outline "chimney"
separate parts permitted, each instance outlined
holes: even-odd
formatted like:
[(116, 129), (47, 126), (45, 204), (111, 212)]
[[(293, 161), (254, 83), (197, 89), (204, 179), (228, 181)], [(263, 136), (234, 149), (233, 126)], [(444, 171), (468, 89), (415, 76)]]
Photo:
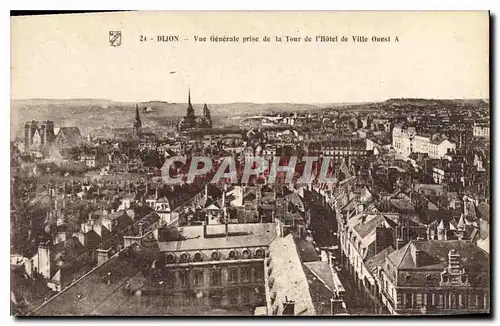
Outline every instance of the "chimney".
[(139, 222), (138, 224), (138, 228), (139, 236), (143, 236), (143, 231), (144, 233), (143, 227), (143, 225), (144, 227), (143, 222)]
[(203, 221), (203, 233), (202, 237), (205, 238), (206, 238), (207, 234), (207, 222), (205, 221)]
[(416, 249), (415, 250), (415, 256), (414, 260), (415, 264), (415, 267), (419, 267), (421, 263), (421, 257), (420, 250)]
[(42, 274), (46, 279), (50, 279), (51, 275), (50, 267), (51, 265), (50, 245), (50, 241), (47, 241), (39, 243), (38, 250), (38, 264), (37, 269), (38, 273)]
[(111, 248), (107, 249), (97, 249), (97, 258), (98, 266), (99, 266), (106, 262), (109, 258), (111, 250)]

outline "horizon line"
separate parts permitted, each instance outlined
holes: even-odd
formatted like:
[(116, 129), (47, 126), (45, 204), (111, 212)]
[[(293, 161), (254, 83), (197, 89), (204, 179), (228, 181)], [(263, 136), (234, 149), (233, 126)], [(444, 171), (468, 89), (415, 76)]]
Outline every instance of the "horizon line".
[[(491, 98), (473, 98), (471, 97), (455, 98), (419, 97), (390, 97), (385, 99), (373, 100), (346, 101), (309, 102), (298, 102), (276, 101), (271, 102), (253, 101), (243, 101), (221, 102), (191, 102), (199, 105), (208, 104), (213, 105), (246, 103), (253, 104), (288, 104), (311, 105), (338, 104), (347, 104), (370, 103), (378, 103), (390, 100), (464, 100), (478, 100), (489, 101)], [(115, 103), (136, 103), (159, 102), (170, 104), (186, 104), (189, 102), (178, 102), (163, 100), (144, 100), (134, 101), (116, 100), (105, 98), (78, 97), (72, 98), (39, 98), (35, 97), (33, 98), (10, 98), (11, 102), (16, 101), (34, 101), (38, 100), (49, 101), (107, 101)]]

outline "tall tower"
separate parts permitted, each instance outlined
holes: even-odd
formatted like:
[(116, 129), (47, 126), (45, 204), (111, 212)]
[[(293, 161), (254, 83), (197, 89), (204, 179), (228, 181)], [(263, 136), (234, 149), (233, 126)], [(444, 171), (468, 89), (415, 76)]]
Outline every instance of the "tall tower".
[(142, 127), (142, 121), (141, 123), (139, 112), (138, 105), (136, 105), (136, 111), (134, 123), (133, 125), (135, 134), (139, 134)]
[(203, 109), (203, 113), (204, 119), (206, 123), (207, 127), (211, 128), (212, 127), (212, 123), (210, 111), (208, 108), (206, 103), (205, 102)]
[(195, 117), (195, 113), (193, 107), (191, 103), (190, 88), (188, 90), (188, 104), (186, 116), (186, 119), (191, 120), (194, 122)]

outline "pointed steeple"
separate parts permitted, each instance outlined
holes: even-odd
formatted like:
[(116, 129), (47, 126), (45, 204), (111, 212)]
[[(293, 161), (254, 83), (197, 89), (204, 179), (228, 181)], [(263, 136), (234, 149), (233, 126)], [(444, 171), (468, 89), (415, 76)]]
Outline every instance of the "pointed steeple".
[(195, 117), (195, 113), (193, 107), (191, 103), (190, 88), (188, 90), (188, 106), (185, 119), (186, 119), (189, 126), (192, 126), (194, 123)]
[(136, 104), (136, 112), (135, 116), (134, 125), (133, 123), (134, 130), (136, 134), (139, 133), (140, 130), (142, 126), (142, 123), (140, 119), (138, 104)]

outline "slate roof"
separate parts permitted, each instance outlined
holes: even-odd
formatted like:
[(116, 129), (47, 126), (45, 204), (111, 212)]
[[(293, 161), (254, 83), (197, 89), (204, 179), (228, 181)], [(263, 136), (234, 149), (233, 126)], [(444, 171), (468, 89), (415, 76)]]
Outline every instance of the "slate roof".
[(304, 272), (300, 258), (292, 235), (290, 234), (283, 238), (278, 238), (272, 242), (269, 248), (271, 262), (270, 265), (271, 271), (268, 279), (273, 278), (273, 287), (269, 290), (266, 286), (266, 297), (269, 298), (272, 293), (275, 292), (275, 300), (272, 304), (268, 300), (268, 312), (276, 311), (280, 313), (282, 305), (285, 299), (295, 302), (295, 313), (301, 312), (304, 315), (316, 315), (316, 310), (310, 293), (308, 280)]
[(81, 139), (81, 135), (80, 131), (78, 127), (61, 127), (56, 137), (57, 140), (69, 143), (77, 142)]
[[(174, 228), (167, 231), (170, 235), (170, 241), (163, 241), (158, 243), (160, 251), (165, 252), (199, 250), (217, 248), (234, 248), (252, 246), (265, 246), (269, 245), (276, 235), (276, 227), (274, 223), (247, 223), (245, 224), (228, 224), (228, 232), (236, 235), (216, 237), (203, 237), (203, 226), (197, 225)], [(219, 224), (217, 225), (207, 225), (207, 234), (225, 234), (225, 225)]]
[[(460, 255), (461, 265), (465, 270), (469, 276), (471, 284), (475, 286), (484, 287), (488, 286), (487, 282), (478, 284), (478, 276), (489, 278), (489, 254), (485, 251), (470, 242), (457, 240), (414, 240), (402, 248), (391, 253), (387, 257), (394, 265), (401, 277), (398, 276), (397, 280), (398, 286), (440, 286), (440, 274), (448, 265), (448, 254), (451, 250), (455, 250)], [(417, 249), (419, 253), (419, 260), (417, 265), (416, 258), (416, 253)]]

